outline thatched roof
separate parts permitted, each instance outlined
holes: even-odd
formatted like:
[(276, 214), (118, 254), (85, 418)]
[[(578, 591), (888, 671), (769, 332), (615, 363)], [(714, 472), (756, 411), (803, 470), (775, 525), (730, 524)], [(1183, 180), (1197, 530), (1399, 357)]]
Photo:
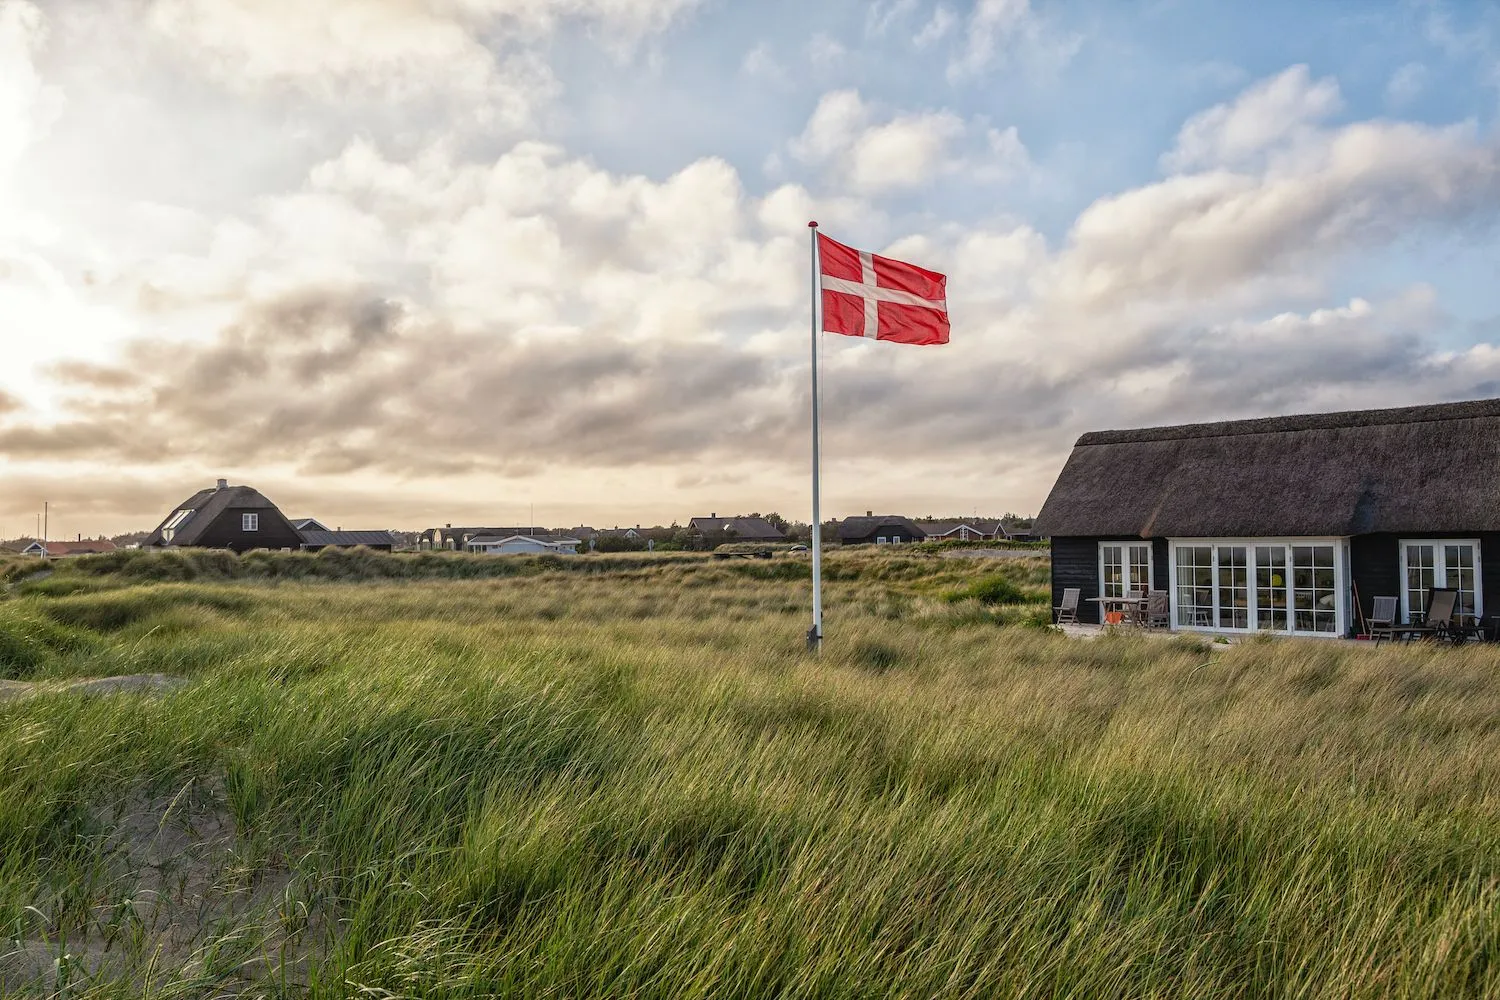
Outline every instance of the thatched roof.
[(762, 517), (752, 517), (738, 516), (720, 518), (712, 515), (708, 517), (692, 517), (689, 521), (690, 530), (706, 533), (721, 531), (732, 535), (739, 540), (756, 541), (777, 541), (784, 540), (785, 536), (783, 532)]
[(1450, 404), (1295, 416), (1086, 434), (1080, 438), (1036, 521), (1037, 530), (1051, 536), (1184, 537), (1342, 536), (1378, 532), (1474, 532), (1500, 529), (1500, 399)]

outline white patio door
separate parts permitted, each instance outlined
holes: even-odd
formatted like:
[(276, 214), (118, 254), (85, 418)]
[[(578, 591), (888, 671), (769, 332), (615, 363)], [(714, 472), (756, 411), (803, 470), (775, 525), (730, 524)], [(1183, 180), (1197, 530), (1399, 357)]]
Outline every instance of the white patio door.
[(1151, 589), (1152, 566), (1151, 547), (1150, 543), (1100, 543), (1100, 597), (1123, 598), (1127, 593), (1134, 592), (1144, 593)]
[(1409, 622), (1414, 614), (1425, 613), (1429, 605), (1432, 588), (1454, 589), (1458, 592), (1455, 610), (1460, 614), (1475, 615), (1482, 613), (1482, 592), (1479, 574), (1480, 556), (1478, 540), (1406, 540), (1401, 543), (1402, 607), (1404, 620)]

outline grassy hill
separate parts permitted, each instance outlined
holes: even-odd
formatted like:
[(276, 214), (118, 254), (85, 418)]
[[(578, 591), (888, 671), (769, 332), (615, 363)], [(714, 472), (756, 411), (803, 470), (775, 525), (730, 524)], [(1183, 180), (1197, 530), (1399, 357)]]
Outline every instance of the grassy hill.
[[(63, 563), (44, 580), (14, 573), (0, 610), (0, 990), (90, 996), (649, 997), (1445, 997), (1500, 995), (1500, 662), (1490, 649), (1406, 648), (1286, 641), (1223, 646), (1181, 639), (1070, 640), (1044, 630), (1046, 564), (883, 553), (832, 554), (827, 653), (806, 657), (806, 560), (719, 561), (692, 555), (517, 559), (329, 553), (316, 555), (126, 554)], [(77, 678), (156, 675), (149, 688), (97, 696), (70, 686)]]

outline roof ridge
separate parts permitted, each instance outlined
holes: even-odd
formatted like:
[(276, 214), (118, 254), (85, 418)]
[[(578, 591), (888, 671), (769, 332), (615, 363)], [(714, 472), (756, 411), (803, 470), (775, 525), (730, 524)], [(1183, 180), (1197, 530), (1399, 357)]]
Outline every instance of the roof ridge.
[(1299, 431), (1439, 422), (1500, 415), (1500, 398), (1376, 409), (1332, 411), (1127, 429), (1086, 432), (1076, 441), (1078, 447), (1127, 443), (1286, 433)]

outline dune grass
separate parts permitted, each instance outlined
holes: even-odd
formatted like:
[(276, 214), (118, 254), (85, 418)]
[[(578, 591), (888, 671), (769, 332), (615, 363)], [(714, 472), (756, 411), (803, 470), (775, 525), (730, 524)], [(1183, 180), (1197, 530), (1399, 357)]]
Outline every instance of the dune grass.
[[(1069, 640), (1036, 625), (1045, 582), (1045, 563), (837, 553), (829, 558), (829, 648), (819, 660), (805, 655), (806, 562), (718, 562), (700, 557), (586, 557), (558, 562), (435, 556), (443, 562), (364, 553), (155, 567), (145, 557), (65, 564), (48, 580), (16, 584), (0, 605), (0, 676), (48, 684), (79, 676), (165, 672), (188, 681), (171, 694), (85, 697), (59, 690), (0, 703), (0, 955), (6, 988), (81, 996), (1036, 997), (1447, 997), (1500, 995), (1500, 660), (1491, 650), (1282, 641), (1219, 646), (1188, 639)], [(171, 869), (139, 843), (173, 827), (221, 845)]]

